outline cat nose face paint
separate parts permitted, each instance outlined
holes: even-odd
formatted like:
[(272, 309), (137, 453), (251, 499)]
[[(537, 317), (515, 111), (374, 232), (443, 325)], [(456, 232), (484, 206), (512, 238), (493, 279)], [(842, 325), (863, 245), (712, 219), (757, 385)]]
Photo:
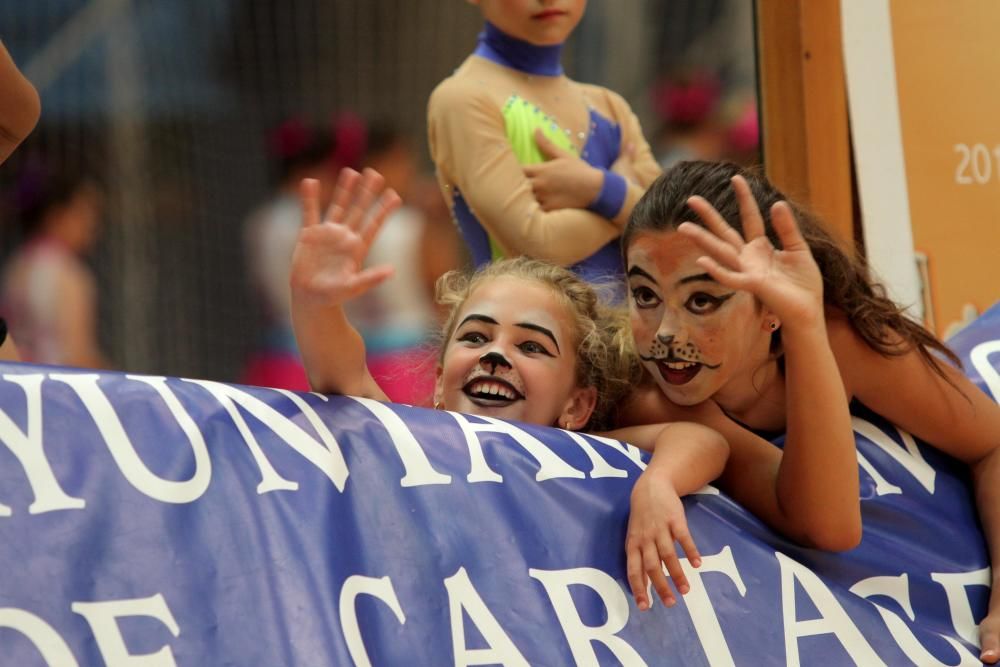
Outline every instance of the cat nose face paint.
[(511, 363), (500, 353), (494, 351), (488, 353), (480, 358), (480, 365), (485, 368), (488, 366), (491, 373), (495, 373), (498, 366), (509, 369), (513, 368), (512, 367)]
[[(630, 319), (637, 349), (644, 366), (667, 397), (678, 405), (694, 405), (710, 398), (766, 358), (766, 340), (760, 342), (762, 311), (750, 294), (729, 289), (712, 279), (695, 261), (703, 254), (691, 241), (671, 231), (637, 233), (630, 244), (627, 254)], [(765, 356), (758, 360), (762, 348)]]

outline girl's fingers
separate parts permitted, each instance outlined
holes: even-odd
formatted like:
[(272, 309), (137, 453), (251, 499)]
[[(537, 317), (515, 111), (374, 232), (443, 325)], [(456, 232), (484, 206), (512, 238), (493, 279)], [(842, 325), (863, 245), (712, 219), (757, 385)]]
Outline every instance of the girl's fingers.
[(680, 594), (686, 594), (690, 588), (685, 574), (677, 556), (671, 536), (667, 533), (657, 538), (657, 547), (659, 554), (659, 558), (666, 567), (667, 571), (674, 583), (675, 587)]
[(362, 173), (360, 182), (355, 190), (353, 197), (345, 211), (343, 223), (349, 228), (355, 231), (359, 231), (364, 223), (365, 218), (376, 198), (384, 188), (384, 178), (375, 170), (368, 168)]
[(548, 160), (564, 157), (570, 157), (569, 153), (559, 148), (545, 135), (541, 128), (535, 130), (534, 136), (536, 144), (543, 155)]
[(339, 224), (343, 223), (343, 217), (346, 209), (353, 196), (356, 188), (360, 179), (360, 174), (354, 170), (344, 167), (338, 176), (331, 202), (326, 212), (324, 219), (325, 222), (330, 222)]
[(643, 548), (643, 569), (646, 575), (651, 580), (653, 587), (664, 604), (669, 607), (676, 603), (672, 592), (664, 574), (661, 558), (654, 543), (646, 543)]
[(302, 210), (302, 226), (307, 227), (319, 224), (320, 220), (319, 183), (316, 179), (311, 179), (305, 178), (300, 183), (299, 191)]
[(708, 273), (711, 277), (724, 286), (732, 289), (741, 290), (747, 289), (747, 282), (745, 278), (742, 274), (732, 271), (722, 266), (711, 257), (704, 256), (697, 258), (696, 263)]
[(646, 579), (643, 572), (641, 554), (637, 548), (626, 548), (626, 573), (630, 588), (637, 605), (640, 610), (645, 610), (649, 608), (649, 602), (646, 595), (647, 591)]
[(742, 176), (736, 175), (731, 180), (735, 192), (739, 208), (744, 237), (747, 242), (765, 235), (765, 225), (758, 205), (747, 182)]
[(360, 232), (360, 234), (366, 246), (369, 246), (383, 225), (388, 216), (401, 205), (401, 200), (397, 193), (392, 189), (388, 189), (379, 197), (374, 214), (365, 222)]
[(718, 212), (705, 198), (696, 195), (688, 198), (687, 204), (699, 217), (713, 234), (738, 249), (744, 245), (744, 240), (740, 235)]
[(996, 664), (1000, 659), (1000, 623), (993, 620), (993, 617), (989, 616), (980, 624), (979, 631), (981, 652), (980, 657), (981, 661), (987, 664)]
[(694, 241), (701, 249), (718, 262), (730, 268), (739, 268), (739, 251), (733, 246), (721, 240), (705, 229), (691, 222), (684, 222), (678, 228), (678, 232)]
[(675, 539), (681, 546), (690, 564), (696, 568), (701, 566), (701, 556), (686, 526), (678, 526), (673, 531)]
[(788, 251), (795, 251), (808, 250), (808, 245), (802, 236), (793, 212), (787, 202), (782, 201), (774, 204), (771, 211), (772, 224), (782, 245), (782, 249)]
[(389, 264), (365, 269), (355, 274), (348, 280), (347, 287), (353, 294), (360, 294), (366, 292), (391, 277), (394, 272), (394, 268)]

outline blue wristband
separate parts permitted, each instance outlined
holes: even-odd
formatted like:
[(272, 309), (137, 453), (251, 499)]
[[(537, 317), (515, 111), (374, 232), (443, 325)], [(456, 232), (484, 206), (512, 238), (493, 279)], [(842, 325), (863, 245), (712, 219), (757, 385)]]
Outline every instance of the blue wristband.
[(601, 189), (597, 197), (587, 208), (591, 211), (612, 220), (620, 211), (625, 201), (627, 190), (627, 183), (624, 177), (614, 172), (604, 170), (604, 177)]

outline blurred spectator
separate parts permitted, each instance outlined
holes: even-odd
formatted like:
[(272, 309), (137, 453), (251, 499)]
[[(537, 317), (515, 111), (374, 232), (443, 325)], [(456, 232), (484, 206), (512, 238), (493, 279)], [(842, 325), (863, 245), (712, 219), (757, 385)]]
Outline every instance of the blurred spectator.
[[(373, 124), (367, 134), (367, 150), (363, 166), (374, 168), (385, 177), (387, 186), (393, 188), (403, 200), (403, 205), (388, 218), (374, 241), (365, 261), (366, 266), (389, 264), (395, 268), (395, 276), (346, 305), (349, 318), (364, 338), (369, 368), (373, 376), (392, 401), (413, 404), (427, 404), (432, 394), (436, 362), (433, 347), (425, 344), (436, 327), (437, 316), (433, 301), (433, 282), (442, 271), (455, 267), (454, 255), (447, 251), (459, 243), (454, 225), (446, 223), (453, 236), (428, 240), (431, 227), (425, 213), (414, 202), (427, 202), (427, 194), (418, 197), (420, 178), (416, 155), (409, 140), (391, 124)], [(428, 271), (426, 262), (441, 263)], [(432, 184), (439, 200), (436, 184)]]
[(734, 90), (725, 92), (719, 78), (705, 70), (697, 70), (664, 78), (652, 89), (653, 107), (662, 121), (655, 143), (658, 158), (664, 169), (684, 160), (727, 160), (750, 166), (760, 162), (758, 118), (755, 95)]
[(717, 116), (720, 99), (720, 84), (717, 78), (703, 70), (662, 79), (652, 90), (654, 108), (661, 121), (654, 148), (663, 169), (685, 160), (718, 160), (724, 152), (725, 132)]
[(97, 341), (97, 293), (95, 276), (84, 260), (94, 247), (98, 238), (103, 204), (102, 192), (95, 180), (83, 174), (47, 169), (37, 161), (28, 160), (23, 167), (15, 192), (16, 200), (14, 207), (23, 226), (23, 244), (10, 258), (4, 271), (0, 293), (0, 309), (25, 361), (49, 364), (107, 369), (109, 364)]
[(247, 272), (260, 304), (264, 321), (261, 338), (244, 371), (240, 381), (248, 384), (297, 390), (309, 390), (308, 381), (296, 347), (290, 320), (289, 274), (292, 253), (301, 225), (301, 209), (298, 198), (298, 185), (303, 178), (314, 178), (320, 181), (322, 202), (329, 202), (336, 173), (332, 141), (328, 132), (309, 125), (299, 119), (289, 119), (276, 128), (268, 138), (268, 149), (277, 168), (276, 190), (270, 199), (251, 213), (244, 226)]
[(741, 98), (732, 100), (731, 111), (725, 117), (729, 119), (726, 124), (726, 153), (723, 157), (728, 160), (740, 164), (749, 166), (761, 163), (759, 117), (756, 97), (752, 95), (746, 95)]

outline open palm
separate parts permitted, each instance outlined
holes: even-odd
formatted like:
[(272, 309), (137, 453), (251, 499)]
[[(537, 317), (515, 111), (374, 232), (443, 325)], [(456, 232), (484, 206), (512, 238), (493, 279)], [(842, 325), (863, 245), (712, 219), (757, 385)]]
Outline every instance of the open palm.
[(336, 306), (363, 293), (391, 276), (392, 266), (363, 268), (363, 262), (375, 237), (388, 215), (400, 205), (400, 199), (393, 190), (385, 188), (384, 179), (375, 171), (366, 169), (363, 175), (346, 168), (340, 174), (331, 204), (324, 217), (320, 218), (319, 183), (312, 179), (303, 179), (300, 190), (303, 218), (302, 228), (293, 253), (290, 282), (292, 291), (302, 300), (315, 305)]
[(739, 204), (744, 237), (731, 227), (708, 201), (698, 196), (689, 198), (688, 204), (704, 222), (707, 229), (691, 223), (683, 223), (678, 230), (693, 241), (707, 254), (697, 261), (711, 276), (727, 287), (751, 292), (785, 323), (810, 322), (823, 315), (823, 287), (822, 276), (807, 244), (800, 232), (792, 210), (786, 202), (778, 202), (771, 210), (772, 223), (781, 243), (781, 249), (775, 248), (765, 234), (764, 222), (756, 202), (745, 180), (737, 175), (732, 181)]

